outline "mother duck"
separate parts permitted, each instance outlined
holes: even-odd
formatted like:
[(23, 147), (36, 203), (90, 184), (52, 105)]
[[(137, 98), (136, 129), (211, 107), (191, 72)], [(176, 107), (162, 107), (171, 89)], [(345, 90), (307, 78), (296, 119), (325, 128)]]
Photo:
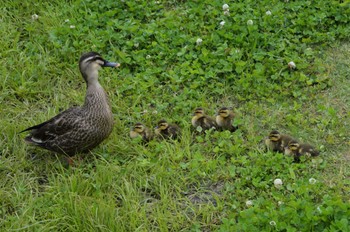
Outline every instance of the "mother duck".
[(54, 117), (40, 124), (28, 128), (22, 131), (30, 131), (30, 133), (25, 139), (26, 142), (54, 152), (61, 153), (70, 156), (80, 153), (88, 152), (99, 144), (111, 134), (113, 127), (113, 116), (107, 95), (98, 80), (98, 70), (102, 67), (119, 67), (121, 64), (106, 61), (96, 52), (89, 52), (82, 55), (79, 61), (79, 65), (80, 71), (87, 85), (87, 89), (85, 99), (84, 106), (72, 107), (60, 113)]

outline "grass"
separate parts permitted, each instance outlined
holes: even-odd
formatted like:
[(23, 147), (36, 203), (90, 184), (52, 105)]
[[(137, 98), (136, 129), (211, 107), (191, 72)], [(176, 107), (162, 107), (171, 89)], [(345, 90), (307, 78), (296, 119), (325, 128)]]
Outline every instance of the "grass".
[[(322, 3), (325, 8), (310, 20), (310, 25), (295, 20), (306, 14), (296, 2), (283, 7), (284, 2), (261, 1), (259, 7), (242, 7), (240, 1), (229, 3), (231, 18), (222, 18), (222, 2), (204, 3), (171, 1), (159, 4), (145, 1), (121, 3), (116, 7), (114, 2), (71, 1), (27, 2), (7, 1), (1, 9), (1, 30), (5, 32), (0, 40), (1, 51), (0, 122), (2, 130), (0, 137), (0, 227), (2, 231), (294, 231), (349, 231), (349, 198), (350, 126), (349, 101), (350, 45), (346, 38), (347, 13), (336, 18), (338, 27), (331, 23), (317, 29), (316, 21), (331, 22), (335, 3)], [(25, 144), (19, 131), (48, 119), (63, 109), (83, 102), (85, 86), (78, 72), (77, 63), (80, 53), (89, 50), (97, 50), (108, 60), (122, 62), (120, 70), (101, 70), (101, 82), (110, 96), (116, 124), (112, 135), (88, 156), (79, 161), (77, 166), (66, 168), (62, 157)], [(289, 157), (264, 151), (261, 141), (273, 127), (317, 146), (322, 151), (319, 158), (296, 163)], [(212, 116), (220, 106), (233, 106), (241, 129), (234, 133), (216, 132), (194, 137), (189, 132), (192, 109), (203, 106)], [(184, 131), (180, 142), (152, 142), (146, 147), (128, 137), (129, 127), (139, 120), (152, 127), (161, 117), (179, 123)], [(265, 32), (260, 31), (259, 17), (265, 14), (265, 9), (271, 9), (275, 24)], [(287, 12), (288, 17), (282, 22), (296, 27), (279, 31), (281, 21), (277, 21)], [(298, 69), (292, 72), (282, 66), (295, 59)], [(230, 30), (214, 32), (222, 19), (226, 21), (225, 26), (230, 25)], [(273, 182), (277, 178), (283, 179), (282, 189), (275, 188)], [(245, 21), (252, 18), (256, 27), (247, 28)], [(203, 47), (194, 46), (198, 37), (203, 37)], [(233, 44), (244, 50), (235, 57)], [(244, 34), (243, 38), (231, 36), (230, 31)], [(263, 38), (264, 34), (270, 37), (269, 45)], [(341, 5), (339, 9), (345, 12), (347, 5)], [(32, 19), (32, 14), (38, 14), (38, 20)], [(310, 184), (310, 178), (316, 179), (316, 184)], [(252, 206), (245, 205), (248, 200), (253, 202)], [(241, 9), (234, 15), (234, 8)]]

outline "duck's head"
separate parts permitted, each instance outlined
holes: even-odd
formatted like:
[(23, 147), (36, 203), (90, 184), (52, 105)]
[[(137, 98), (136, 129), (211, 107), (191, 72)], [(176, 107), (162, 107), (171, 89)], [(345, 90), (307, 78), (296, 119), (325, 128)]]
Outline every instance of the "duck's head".
[(288, 148), (292, 151), (296, 151), (298, 150), (300, 146), (299, 142), (295, 140), (291, 140), (288, 144)]
[(202, 117), (206, 114), (205, 113), (203, 108), (196, 108), (193, 114), (193, 115), (198, 117)]
[(137, 123), (131, 128), (130, 133), (129, 132), (131, 138), (135, 138), (140, 137), (143, 132), (144, 132), (145, 128), (145, 126), (141, 123)]
[(230, 111), (227, 107), (223, 107), (219, 109), (218, 114), (219, 115), (224, 118), (229, 117), (230, 113)]
[(169, 125), (166, 120), (160, 120), (157, 125), (157, 129), (162, 130), (166, 130), (167, 129)]
[(144, 132), (145, 130), (145, 126), (141, 123), (136, 123), (133, 128), (133, 132), (134, 130), (135, 132), (140, 134)]
[(99, 53), (95, 52), (89, 52), (82, 55), (79, 61), (79, 67), (85, 81), (88, 83), (98, 78), (98, 70), (102, 67), (118, 67), (121, 65), (118, 63), (110, 62), (103, 59)]
[(269, 136), (268, 136), (270, 140), (276, 142), (280, 140), (281, 138), (281, 134), (276, 130), (274, 130), (270, 132)]

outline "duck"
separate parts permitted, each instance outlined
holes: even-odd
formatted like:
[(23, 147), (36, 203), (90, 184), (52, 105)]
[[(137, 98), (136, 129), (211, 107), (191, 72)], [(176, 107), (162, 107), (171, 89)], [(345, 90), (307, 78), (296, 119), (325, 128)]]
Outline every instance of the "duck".
[(217, 129), (218, 126), (217, 125), (216, 120), (211, 117), (205, 114), (205, 113), (204, 109), (200, 107), (201, 108), (196, 108), (193, 114), (192, 121), (191, 119), (192, 126), (196, 129), (197, 127), (201, 127), (203, 131), (211, 129)]
[(237, 131), (238, 127), (232, 125), (233, 120), (235, 116), (233, 112), (229, 109), (227, 107), (224, 107), (220, 108), (217, 114), (215, 119), (219, 129), (222, 131), (227, 130), (231, 132)]
[(307, 143), (299, 143), (298, 141), (293, 139), (294, 140), (289, 141), (288, 145), (285, 149), (285, 154), (288, 155), (292, 155), (296, 161), (299, 161), (300, 156), (304, 155), (310, 157), (314, 157), (319, 155), (321, 153), (311, 145)]
[(85, 153), (90, 151), (97, 146), (109, 136), (113, 130), (114, 122), (113, 116), (107, 94), (99, 82), (99, 70), (103, 67), (111, 67), (115, 68), (121, 65), (118, 63), (106, 61), (99, 53), (93, 51), (82, 54), (79, 61), (79, 69), (87, 87), (84, 104), (81, 106), (76, 106), (69, 108), (50, 119), (44, 122), (21, 131), (21, 133), (29, 131), (29, 135), (26, 136), (24, 140), (30, 144), (54, 152), (64, 154), (68, 156), (73, 156), (79, 153)]
[(132, 128), (129, 134), (130, 134), (130, 137), (133, 138), (141, 137), (143, 142), (148, 142), (152, 140), (154, 136), (151, 130), (143, 124), (139, 122), (132, 127)]
[(290, 136), (285, 134), (281, 134), (279, 131), (275, 130), (274, 130), (272, 131), (271, 131), (268, 137), (265, 141), (265, 144), (268, 149), (273, 151), (276, 152), (284, 153), (285, 151), (285, 147), (289, 145), (287, 144), (294, 139)]
[(155, 130), (155, 134), (156, 134), (158, 138), (163, 139), (179, 139), (179, 138), (181, 134), (181, 130), (179, 126), (175, 124), (170, 124), (165, 120), (163, 119), (158, 122), (156, 127)]

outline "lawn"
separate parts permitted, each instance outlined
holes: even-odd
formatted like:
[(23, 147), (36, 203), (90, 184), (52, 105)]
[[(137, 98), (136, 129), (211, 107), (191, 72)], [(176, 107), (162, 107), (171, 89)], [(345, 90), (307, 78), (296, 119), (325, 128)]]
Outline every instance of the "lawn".
[[(0, 123), (2, 130), (0, 137), (0, 231), (350, 231), (350, 134), (350, 45), (349, 41), (350, 5), (345, 1), (243, 1), (81, 1), (25, 1), (7, 0), (1, 6), (0, 71)], [(87, 155), (77, 155), (74, 165), (68, 167), (64, 157), (26, 144), (20, 131), (44, 121), (73, 105), (84, 104), (85, 84), (79, 73), (78, 62), (81, 53), (94, 50), (100, 53), (105, 59), (121, 63), (121, 68), (100, 70), (100, 81), (109, 96), (115, 120), (114, 129), (110, 137)], [(293, 162), (293, 158), (266, 150), (262, 141), (273, 128), (317, 147), (322, 154), (316, 158), (302, 158), (300, 163)], [(235, 133), (212, 131), (195, 136), (191, 127), (191, 119), (194, 108), (202, 107), (212, 116), (222, 106), (232, 107), (236, 115), (234, 123), (240, 128)], [(183, 138), (179, 141), (153, 141), (145, 145), (138, 140), (129, 138), (130, 126), (139, 121), (152, 128), (163, 118), (181, 125)], [(282, 179), (282, 186), (274, 186), (274, 179)], [(287, 65), (294, 61), (295, 69)]]

